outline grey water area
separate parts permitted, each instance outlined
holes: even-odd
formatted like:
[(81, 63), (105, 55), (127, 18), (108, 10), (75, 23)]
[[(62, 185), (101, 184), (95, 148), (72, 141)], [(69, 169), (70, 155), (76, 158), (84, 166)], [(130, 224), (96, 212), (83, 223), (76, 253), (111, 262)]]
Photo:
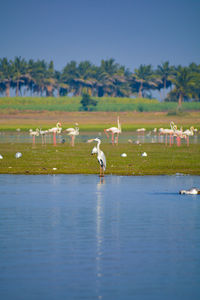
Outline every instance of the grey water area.
[(200, 299), (200, 195), (178, 195), (179, 190), (200, 186), (200, 176), (183, 176), (179, 175), (170, 176), (107, 176), (103, 179), (95, 175), (0, 175), (0, 299), (8, 300), (57, 299), (107, 299), (111, 300), (122, 299), (163, 299), (181, 299)]
[[(144, 133), (137, 133), (136, 131), (130, 132), (132, 131), (126, 131), (119, 135), (119, 143), (125, 143), (129, 142), (136, 143), (134, 142), (147, 143), (166, 143), (166, 138), (169, 144), (170, 137), (168, 135), (167, 137), (151, 131), (148, 131)], [(28, 132), (20, 131), (19, 132), (13, 131), (0, 131), (0, 143), (33, 143), (33, 138)], [(104, 143), (111, 143), (111, 135), (108, 140), (103, 132), (81, 132), (81, 130), (79, 135), (75, 137), (75, 143), (83, 142), (87, 142), (87, 140), (92, 138), (99, 137), (103, 140)], [(39, 135), (35, 137), (35, 143), (38, 144), (45, 143), (49, 144), (53, 143), (53, 134), (47, 134), (44, 136)], [(57, 138), (57, 143), (70, 143), (71, 137), (65, 132), (60, 133), (62, 134), (57, 135), (56, 140)], [(193, 136), (189, 136), (189, 143), (194, 144), (200, 144), (200, 136), (198, 133)], [(187, 140), (183, 139), (181, 141), (182, 144), (187, 144)], [(174, 137), (174, 143), (176, 143), (176, 139)]]

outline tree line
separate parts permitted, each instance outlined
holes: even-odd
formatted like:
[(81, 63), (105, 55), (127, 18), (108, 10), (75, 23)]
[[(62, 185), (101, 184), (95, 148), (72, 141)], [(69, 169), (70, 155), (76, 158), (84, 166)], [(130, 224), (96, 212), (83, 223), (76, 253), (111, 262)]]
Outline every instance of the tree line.
[(101, 60), (100, 66), (96, 66), (89, 61), (83, 61), (79, 63), (72, 61), (66, 64), (62, 71), (55, 70), (53, 61), (47, 62), (44, 60), (26, 60), (20, 57), (15, 57), (12, 61), (5, 57), (0, 59), (0, 95), (10, 97), (10, 89), (15, 89), (15, 96), (23, 96), (27, 94), (34, 96), (62, 96), (69, 95), (80, 96), (84, 92), (94, 97), (128, 97), (135, 95), (142, 97), (152, 98), (152, 91), (159, 91), (163, 101), (176, 101), (180, 104), (184, 101), (200, 101), (200, 65), (193, 63), (186, 67), (180, 65), (173, 66), (167, 61), (157, 66), (154, 70), (152, 65), (141, 65), (132, 72), (127, 68), (117, 63), (113, 58), (105, 60)]

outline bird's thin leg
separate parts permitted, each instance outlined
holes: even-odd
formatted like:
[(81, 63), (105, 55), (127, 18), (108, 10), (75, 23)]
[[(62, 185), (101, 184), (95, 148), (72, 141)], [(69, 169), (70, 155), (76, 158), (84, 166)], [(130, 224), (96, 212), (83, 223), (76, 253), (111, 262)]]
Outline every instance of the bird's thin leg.
[(101, 165), (100, 167), (100, 178), (101, 176)]
[(35, 144), (35, 136), (33, 134), (33, 144)]
[(104, 177), (104, 169), (102, 167), (102, 174), (103, 172), (102, 177)]
[(117, 143), (116, 143), (118, 146), (118, 140), (119, 134), (117, 134)]
[(56, 132), (53, 132), (53, 143), (55, 147), (56, 145)]
[(74, 145), (74, 136), (72, 134), (71, 139), (71, 144), (73, 148)]
[(114, 145), (114, 134), (112, 132), (112, 145)]
[(187, 136), (187, 146), (189, 146), (189, 136)]
[(106, 130), (107, 129), (104, 129), (105, 135), (106, 133), (107, 138), (109, 138), (109, 134), (108, 133)]

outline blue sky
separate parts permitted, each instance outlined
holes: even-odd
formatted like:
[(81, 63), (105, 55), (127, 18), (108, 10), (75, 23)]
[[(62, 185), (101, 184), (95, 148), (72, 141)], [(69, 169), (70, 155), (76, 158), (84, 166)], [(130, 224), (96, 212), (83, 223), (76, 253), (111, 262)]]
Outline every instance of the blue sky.
[(6, 57), (12, 60), (16, 55), (28, 59), (43, 59), (47, 61), (54, 60), (56, 70), (61, 70), (71, 60), (79, 61), (88, 60), (99, 66), (102, 59), (114, 58), (118, 63), (127, 67), (132, 71), (141, 64), (151, 64), (155, 67), (163, 62), (168, 60), (173, 65), (187, 65), (192, 62), (200, 64), (200, 0), (114, 0), (33, 0), (0, 0), (1, 15), (0, 20), (0, 34), (1, 38), (0, 57)]

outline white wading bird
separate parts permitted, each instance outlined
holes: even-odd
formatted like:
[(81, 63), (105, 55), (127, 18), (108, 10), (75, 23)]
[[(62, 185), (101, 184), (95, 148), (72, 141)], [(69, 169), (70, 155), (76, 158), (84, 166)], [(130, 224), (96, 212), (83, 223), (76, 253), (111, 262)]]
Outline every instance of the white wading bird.
[(114, 135), (117, 134), (116, 139), (116, 144), (118, 144), (118, 139), (119, 133), (123, 132), (122, 131), (121, 128), (121, 124), (119, 122), (119, 118), (118, 116), (117, 121), (118, 127), (113, 127), (106, 129), (104, 129), (105, 135), (106, 133), (107, 138), (109, 138), (109, 136), (108, 132), (111, 132), (112, 138), (112, 144), (113, 146), (115, 142)]
[(97, 154), (97, 159), (100, 165), (100, 177), (104, 177), (104, 172), (106, 169), (106, 158), (104, 152), (101, 150), (100, 149), (101, 140), (98, 138), (94, 138), (96, 139), (92, 139), (88, 140), (88, 143), (90, 143), (94, 141), (98, 142), (97, 143), (97, 147), (94, 147), (92, 150), (91, 154)]
[(78, 125), (78, 123), (74, 124), (77, 126), (74, 128), (68, 128), (64, 131), (68, 132), (68, 135), (71, 136), (71, 146), (73, 147), (74, 146), (75, 136), (79, 135), (79, 128), (77, 127)]

